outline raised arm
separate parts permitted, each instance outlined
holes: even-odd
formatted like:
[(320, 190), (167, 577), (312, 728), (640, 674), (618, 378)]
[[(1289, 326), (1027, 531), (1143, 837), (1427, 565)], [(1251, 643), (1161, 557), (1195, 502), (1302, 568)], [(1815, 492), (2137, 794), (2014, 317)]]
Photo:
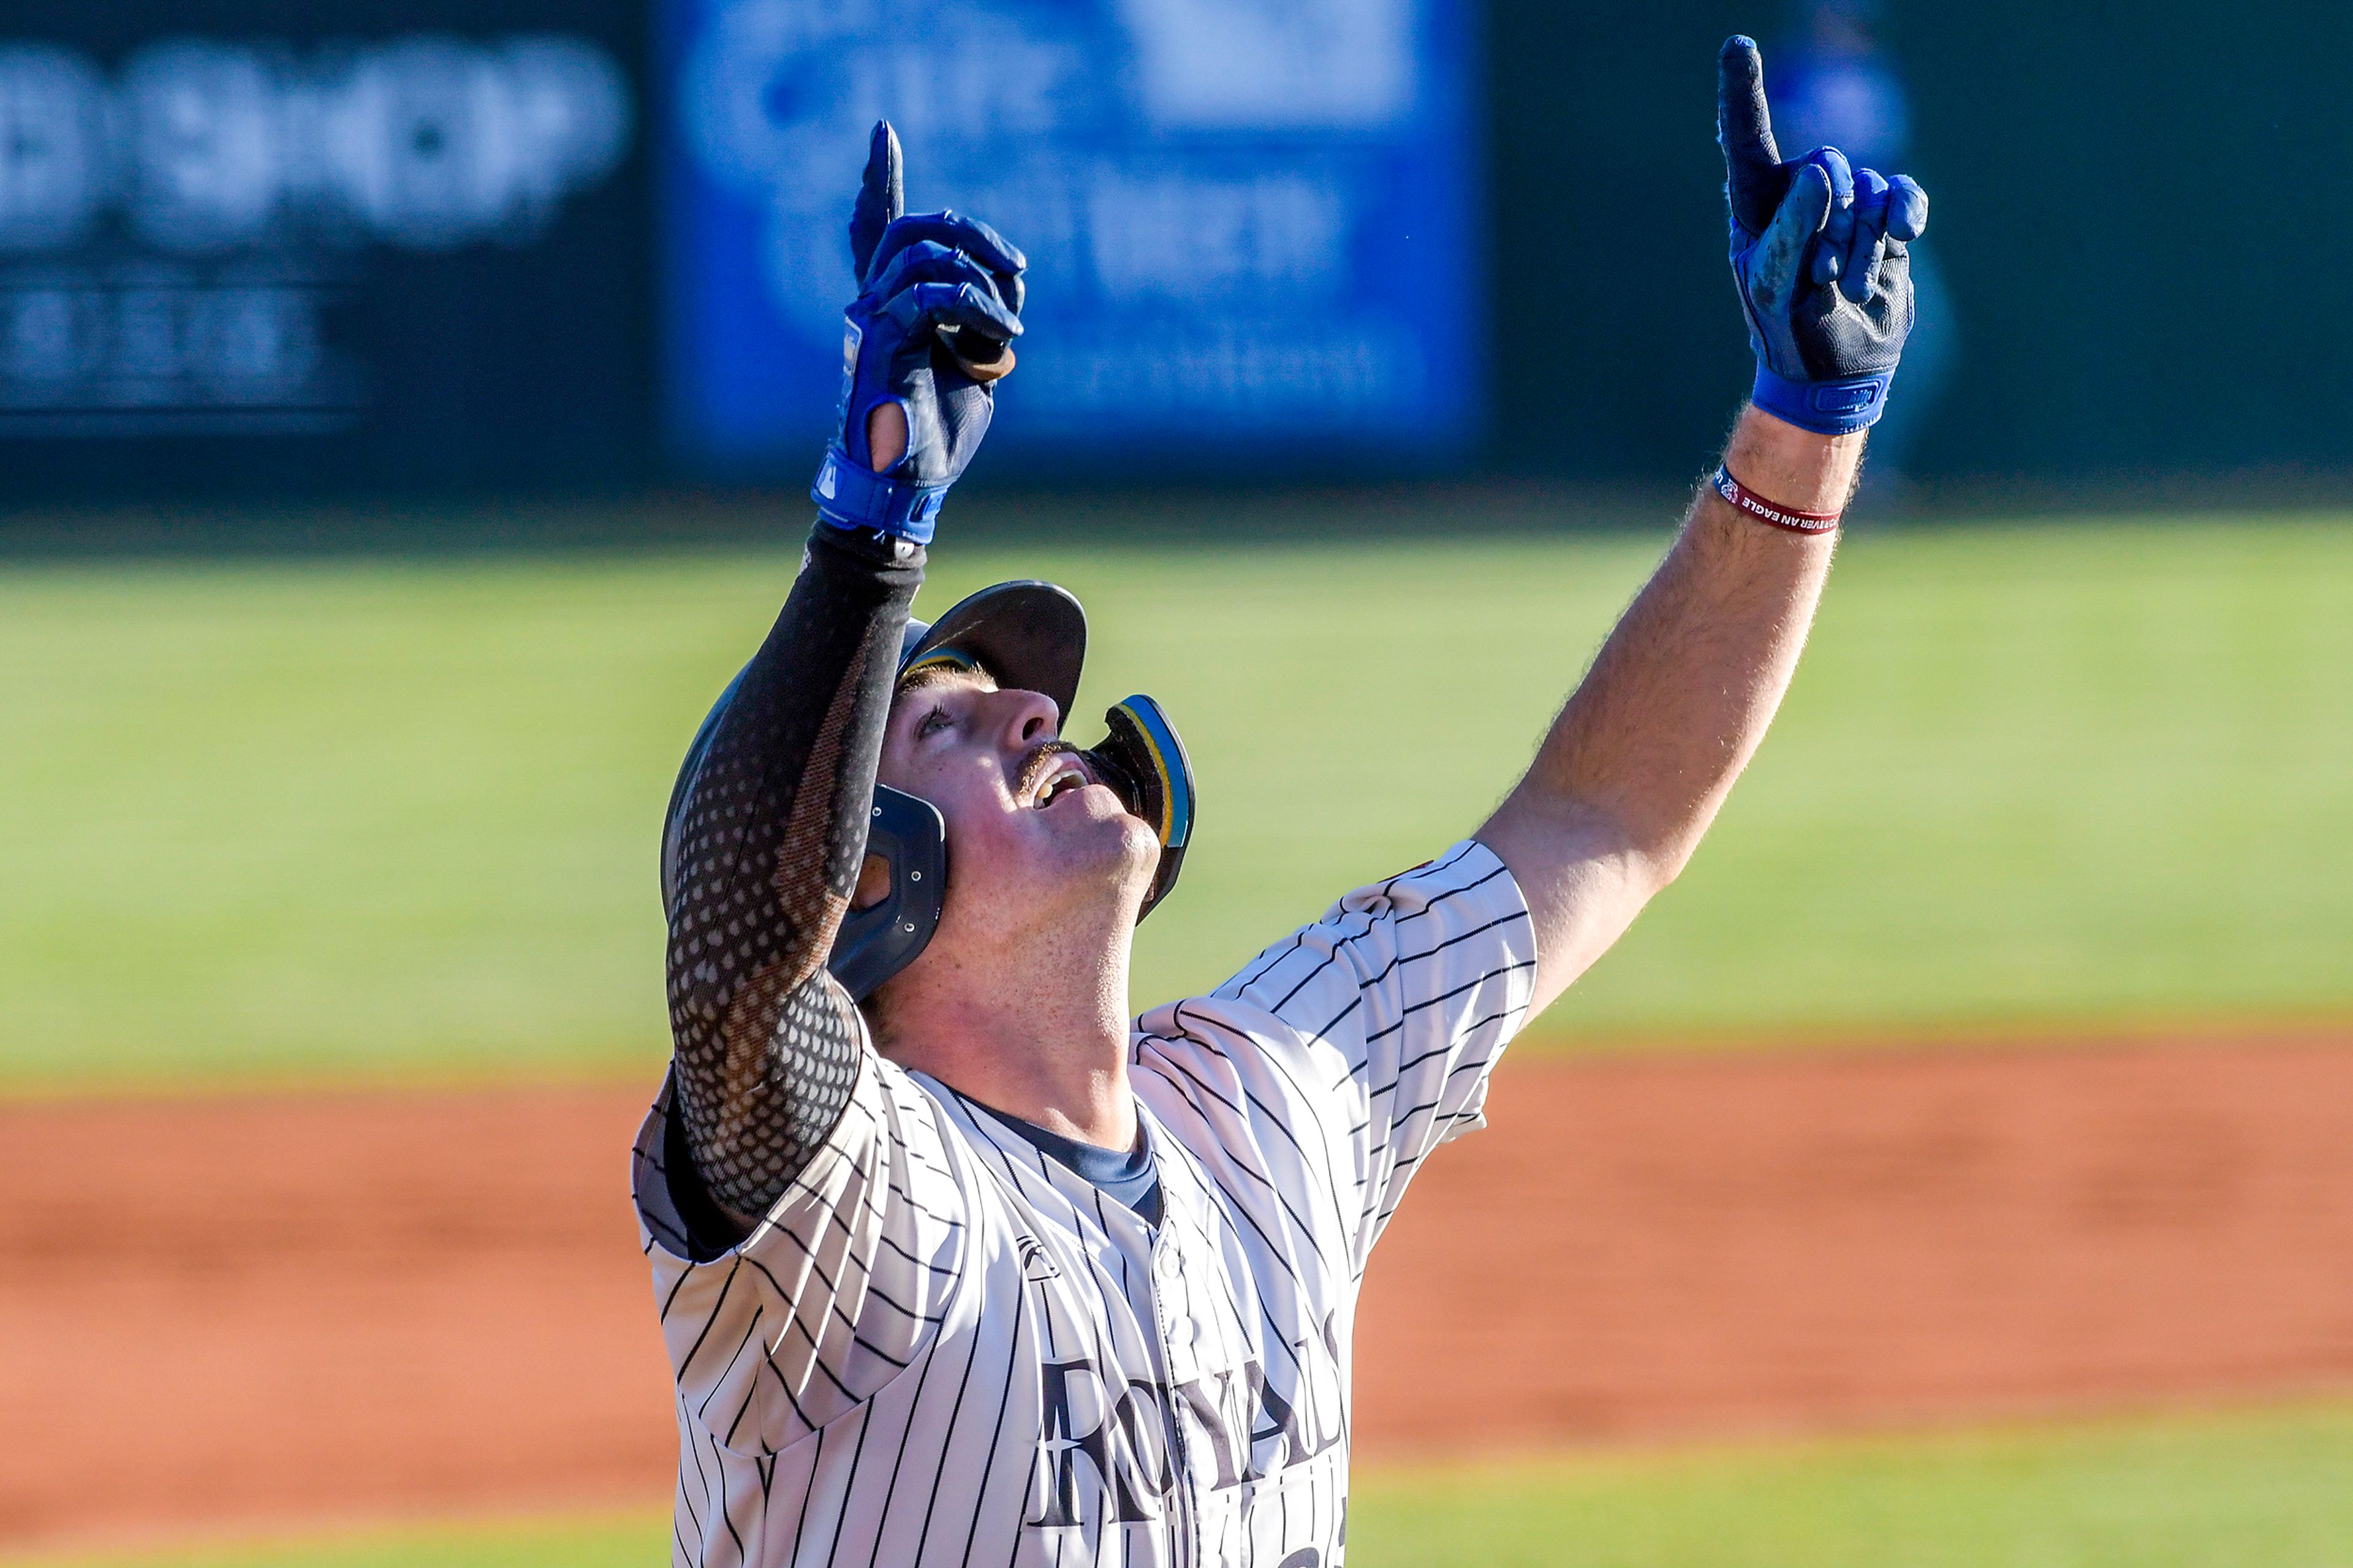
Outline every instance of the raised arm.
[[(1608, 949), (1688, 859), (1770, 723), (1793, 674), (1829, 569), (1835, 534), (1786, 532), (1745, 515), (1710, 489), (1700, 496), (1670, 553), (1622, 618), (1550, 730), (1529, 773), (1477, 835), (1510, 867), (1527, 900), (1538, 935), (1535, 1008), (1548, 1005)], [(1755, 489), (1797, 510), (1826, 513), (1840, 510), (1855, 479), (1862, 437), (1824, 437), (1793, 428), (1752, 407), (1744, 413), (1725, 454), (1725, 468)]]
[(1008, 341), (1018, 333), (1020, 255), (982, 224), (948, 213), (902, 216), (900, 148), (887, 125), (879, 126), (849, 233), (862, 292), (848, 311), (849, 367), (841, 432), (828, 450), (813, 490), (820, 513), (799, 574), (773, 629), (696, 736), (674, 792), (662, 845), (670, 1007), (675, 1047), (674, 1142), (688, 1158), (671, 1182), (683, 1217), (725, 1242), (777, 1199), (843, 1116), (862, 1069), (863, 1026), (826, 965), (859, 875), (902, 639), (943, 495), (969, 461), (991, 421), (993, 381), (1010, 366)]
[(1535, 920), (1538, 957), (1533, 1010), (1547, 1005), (1620, 936), (1648, 900), (1681, 871), (1765, 733), (1791, 679), (1830, 568), (1837, 521), (1855, 485), (1867, 427), (1880, 414), (1913, 313), (1906, 247), (1925, 227), (1926, 198), (1912, 182), (1851, 169), (1834, 149), (1782, 163), (1772, 138), (1757, 49), (1747, 38), (1732, 39), (1720, 58), (1719, 134), (1726, 154), (1733, 266), (1758, 362), (1757, 384), (1713, 480), (1703, 489), (1665, 560), (1626, 613), (1550, 730), (1529, 773), (1477, 835), (1513, 870)]

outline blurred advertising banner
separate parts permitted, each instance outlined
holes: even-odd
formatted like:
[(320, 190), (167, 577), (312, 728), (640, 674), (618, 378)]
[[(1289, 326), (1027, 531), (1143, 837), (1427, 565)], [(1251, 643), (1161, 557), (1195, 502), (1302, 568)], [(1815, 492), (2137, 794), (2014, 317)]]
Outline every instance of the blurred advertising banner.
[(17, 471), (74, 489), (218, 484), (248, 489), (364, 482), (491, 483), (556, 476), (627, 478), (648, 429), (649, 221), (641, 156), (643, 6), (510, 0), (372, 0), (332, 6), (280, 0), (11, 0), (0, 5), (0, 444)]
[(1028, 335), (1002, 395), (991, 447), (1053, 458), (1060, 471), (1105, 473), (1111, 467), (1305, 468), (1373, 457), (1382, 468), (1440, 465), (1471, 444), (1484, 380), (1469, 0), (660, 0), (659, 38), (676, 115), (665, 165), (664, 420), (672, 454), (691, 471), (790, 479), (809, 467), (837, 416), (843, 307), (855, 292), (844, 230), (873, 121), (892, 120), (906, 146), (910, 210), (954, 206), (992, 222), (1029, 256)]

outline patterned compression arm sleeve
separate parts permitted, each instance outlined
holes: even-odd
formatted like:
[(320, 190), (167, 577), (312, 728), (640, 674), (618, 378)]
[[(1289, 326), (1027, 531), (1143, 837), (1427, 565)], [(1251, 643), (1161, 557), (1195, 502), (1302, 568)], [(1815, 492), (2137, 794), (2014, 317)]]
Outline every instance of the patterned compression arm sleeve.
[(903, 630), (923, 573), (923, 552), (894, 558), (889, 546), (819, 525), (778, 621), (711, 719), (684, 766), (665, 837), (669, 1001), (675, 1047), (676, 1103), (694, 1166), (709, 1194), (740, 1220), (761, 1215), (797, 1177), (839, 1121), (856, 1086), (862, 1033), (853, 1003), (825, 967), (863, 859), (871, 805)]

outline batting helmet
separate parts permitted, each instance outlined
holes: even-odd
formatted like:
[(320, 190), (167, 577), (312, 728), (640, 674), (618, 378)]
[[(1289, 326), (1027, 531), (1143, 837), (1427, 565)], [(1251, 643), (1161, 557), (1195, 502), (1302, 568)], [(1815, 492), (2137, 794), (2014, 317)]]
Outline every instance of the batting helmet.
[[(902, 641), (898, 679), (930, 667), (981, 670), (1001, 689), (1035, 690), (1050, 698), (1066, 721), (1075, 700), (1085, 656), (1086, 626), (1082, 607), (1065, 589), (1039, 580), (997, 584), (957, 603), (933, 623), (910, 621)], [(949, 867), (944, 819), (935, 805), (914, 795), (878, 784), (869, 821), (868, 855), (882, 859), (891, 873), (883, 898), (846, 913), (828, 965), (854, 999), (861, 1002), (918, 956), (935, 932), (944, 907)], [(1139, 910), (1139, 921), (1172, 889), (1181, 868), (1194, 818), (1194, 781), (1183, 744), (1155, 700), (1138, 693), (1106, 711), (1107, 739), (1083, 754), (1095, 776), (1117, 794), (1125, 808), (1153, 829), (1161, 847), (1158, 867)], [(703, 721), (673, 795), (670, 817), (674, 826), (696, 762), (734, 689), (733, 683)], [(675, 901), (674, 850), (666, 842), (663, 870), (666, 908)]]

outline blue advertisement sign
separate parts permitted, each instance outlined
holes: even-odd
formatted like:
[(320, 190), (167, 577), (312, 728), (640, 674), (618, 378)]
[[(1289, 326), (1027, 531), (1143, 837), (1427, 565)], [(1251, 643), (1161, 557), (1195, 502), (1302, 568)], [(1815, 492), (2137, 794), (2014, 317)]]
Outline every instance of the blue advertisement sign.
[(1070, 468), (1317, 467), (1374, 456), (1386, 466), (1432, 466), (1465, 446), (1480, 409), (1482, 326), (1467, 0), (666, 0), (661, 37), (672, 100), (664, 201), (666, 421), (674, 456), (704, 474), (789, 477), (813, 459), (835, 417), (843, 307), (855, 292), (844, 230), (873, 121), (891, 119), (906, 147), (910, 210), (952, 206), (985, 217), (1026, 251), (1031, 265), (1018, 370), (1003, 386), (993, 445), (1055, 458)]

